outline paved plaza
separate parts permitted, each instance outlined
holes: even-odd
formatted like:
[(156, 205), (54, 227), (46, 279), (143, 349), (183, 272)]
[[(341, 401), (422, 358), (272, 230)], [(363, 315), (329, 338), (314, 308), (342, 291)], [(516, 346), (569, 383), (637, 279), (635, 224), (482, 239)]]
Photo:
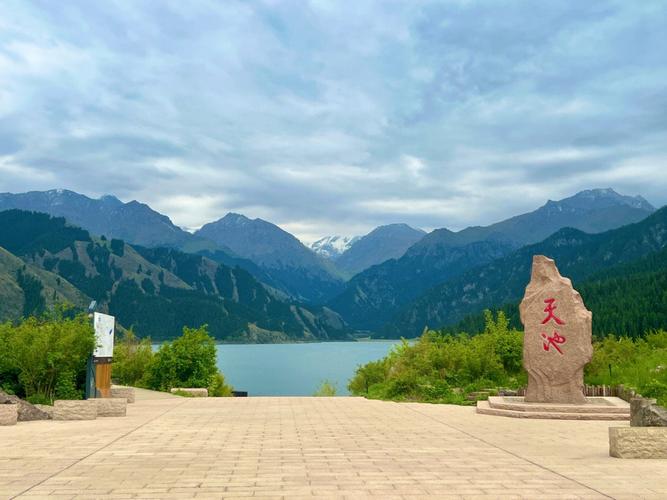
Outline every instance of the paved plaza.
[(238, 497), (279, 498), (319, 497), (346, 498), (485, 498), (667, 498), (667, 460), (618, 460), (608, 456), (608, 427), (614, 422), (527, 420), (476, 414), (473, 407), (370, 401), (359, 398), (181, 398), (141, 391), (135, 404), (128, 406), (128, 417), (74, 422), (43, 421), (0, 427), (0, 498), (234, 498)]

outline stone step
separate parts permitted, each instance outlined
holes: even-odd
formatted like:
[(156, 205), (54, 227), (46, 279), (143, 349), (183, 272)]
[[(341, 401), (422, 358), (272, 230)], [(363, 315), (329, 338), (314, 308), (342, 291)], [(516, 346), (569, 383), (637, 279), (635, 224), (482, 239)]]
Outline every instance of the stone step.
[(517, 418), (540, 419), (577, 420), (594, 420), (617, 421), (629, 421), (630, 417), (629, 412), (627, 414), (615, 413), (588, 413), (564, 412), (560, 411), (556, 412), (540, 411), (522, 411), (494, 408), (490, 405), (488, 401), (478, 401), (477, 406), (477, 413), (482, 414)]
[(589, 404), (581, 405), (549, 403), (527, 403), (517, 398), (514, 401), (512, 397), (489, 397), (488, 401), (491, 408), (516, 411), (546, 413), (590, 413), (594, 414), (609, 413), (616, 413), (628, 416), (630, 415), (630, 407), (628, 403), (615, 397), (588, 397)]

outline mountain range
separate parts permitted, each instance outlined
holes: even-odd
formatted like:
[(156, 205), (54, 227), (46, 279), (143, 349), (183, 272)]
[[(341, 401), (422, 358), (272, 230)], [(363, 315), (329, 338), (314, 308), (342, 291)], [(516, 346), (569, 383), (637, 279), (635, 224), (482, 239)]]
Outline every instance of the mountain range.
[[(591, 234), (572, 228), (563, 228), (541, 242), (521, 248), (504, 257), (484, 265), (468, 270), (457, 277), (432, 288), (417, 300), (406, 307), (385, 326), (383, 334), (390, 337), (413, 336), (422, 331), (425, 326), (436, 327), (454, 324), (469, 314), (515, 302), (520, 299), (530, 278), (532, 256), (538, 254), (545, 255), (555, 260), (562, 275), (571, 278), (575, 286), (598, 273), (655, 255), (667, 256), (662, 250), (667, 248), (667, 207), (663, 207), (640, 222), (597, 234)], [(667, 299), (664, 294), (653, 297), (656, 302)], [(654, 263), (654, 269), (660, 268)]]
[[(564, 259), (564, 275), (573, 268), (568, 259), (576, 257), (583, 269), (572, 271), (578, 280), (590, 277), (588, 273), (631, 262), (660, 250), (660, 245), (649, 245), (624, 259), (580, 251), (588, 244), (602, 246), (606, 237), (649, 240), (651, 233), (622, 232), (662, 214), (640, 196), (624, 196), (610, 189), (592, 189), (558, 201), (549, 201), (538, 209), (486, 226), (470, 227), (456, 232), (443, 228), (427, 233), (404, 224), (380, 226), (363, 237), (324, 237), (309, 248), (292, 235), (268, 221), (231, 213), (191, 234), (174, 225), (169, 218), (136, 201), (125, 203), (110, 195), (96, 200), (67, 190), (0, 195), (0, 248), (0, 279), (0, 320), (46, 308), (64, 299), (79, 306), (91, 298), (99, 299), (129, 327), (133, 325), (137, 333), (163, 339), (187, 323), (209, 322), (218, 338), (254, 341), (345, 338), (354, 330), (387, 337), (414, 336), (426, 326), (435, 327), (460, 324), (487, 307), (501, 307), (516, 300), (526, 270), (524, 260), (534, 251)], [(54, 218), (25, 211), (48, 213)], [(662, 281), (652, 276), (652, 286)]]
[(456, 277), (473, 268), (486, 264), (510, 254), (524, 245), (540, 241), (562, 228), (571, 227), (593, 233), (600, 232), (644, 219), (656, 209), (641, 197), (622, 196), (610, 189), (585, 190), (572, 197), (557, 201), (549, 201), (543, 206), (532, 212), (524, 214), (484, 227), (472, 227), (456, 232), (445, 229), (436, 229), (411, 246), (401, 258), (390, 260), (359, 273), (348, 282), (344, 291), (329, 303), (330, 307), (340, 313), (353, 328), (360, 330), (378, 331), (407, 305), (432, 287)]
[(69, 225), (64, 218), (54, 218), (46, 214), (16, 210), (0, 211), (0, 301), (3, 305), (1, 321), (42, 312), (48, 304), (63, 300), (81, 307), (94, 298), (125, 327), (134, 329), (137, 334), (158, 340), (178, 335), (184, 326), (196, 327), (208, 323), (211, 332), (218, 340), (265, 341), (346, 339), (349, 332), (340, 316), (325, 307), (309, 307), (294, 301), (257, 281), (253, 276), (238, 267), (233, 269), (200, 255), (185, 253), (172, 248), (148, 248), (129, 245), (122, 240), (92, 237), (86, 230)]

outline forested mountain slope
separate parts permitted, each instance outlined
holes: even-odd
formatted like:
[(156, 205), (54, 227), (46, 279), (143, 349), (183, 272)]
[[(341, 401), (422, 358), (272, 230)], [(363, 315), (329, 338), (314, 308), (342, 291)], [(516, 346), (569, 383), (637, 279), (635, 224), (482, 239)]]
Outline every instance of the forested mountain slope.
[(45, 214), (11, 210), (0, 213), (0, 244), (28, 263), (66, 279), (86, 295), (97, 300), (113, 314), (124, 327), (133, 327), (138, 335), (161, 339), (178, 335), (183, 326), (209, 325), (211, 333), (219, 339), (244, 339), (253, 341), (343, 338), (347, 336), (346, 327), (336, 314), (324, 308), (311, 309), (287, 300), (272, 292), (242, 269), (228, 267), (201, 256), (170, 249), (137, 249), (117, 239), (111, 240), (92, 238), (87, 231), (69, 226), (63, 218), (53, 218)]
[(598, 234), (588, 234), (572, 228), (562, 229), (541, 243), (524, 247), (503, 258), (471, 270), (458, 277), (433, 288), (411, 304), (387, 324), (382, 333), (388, 337), (417, 335), (426, 325), (432, 328), (455, 324), (470, 314), (477, 313), (486, 308), (498, 307), (520, 299), (529, 280), (532, 255), (543, 254), (554, 259), (562, 274), (577, 283), (613, 267), (647, 257), (660, 251), (667, 246), (667, 206), (640, 222)]

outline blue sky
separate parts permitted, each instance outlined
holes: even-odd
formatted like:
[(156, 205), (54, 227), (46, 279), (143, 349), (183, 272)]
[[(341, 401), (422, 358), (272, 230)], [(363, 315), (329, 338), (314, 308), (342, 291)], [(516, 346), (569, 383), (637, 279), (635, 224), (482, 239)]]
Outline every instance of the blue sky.
[(95, 197), (109, 192), (124, 200), (139, 199), (171, 217), (178, 224), (192, 229), (232, 211), (273, 221), (308, 241), (325, 234), (360, 234), (382, 223), (403, 222), (426, 228), (487, 224), (590, 187), (612, 187), (625, 194), (641, 194), (656, 206), (667, 203), (667, 3), (663, 1), (528, 2), (416, 1), (219, 1), (34, 2), (5, 0), (0, 5), (0, 192), (68, 188)]

